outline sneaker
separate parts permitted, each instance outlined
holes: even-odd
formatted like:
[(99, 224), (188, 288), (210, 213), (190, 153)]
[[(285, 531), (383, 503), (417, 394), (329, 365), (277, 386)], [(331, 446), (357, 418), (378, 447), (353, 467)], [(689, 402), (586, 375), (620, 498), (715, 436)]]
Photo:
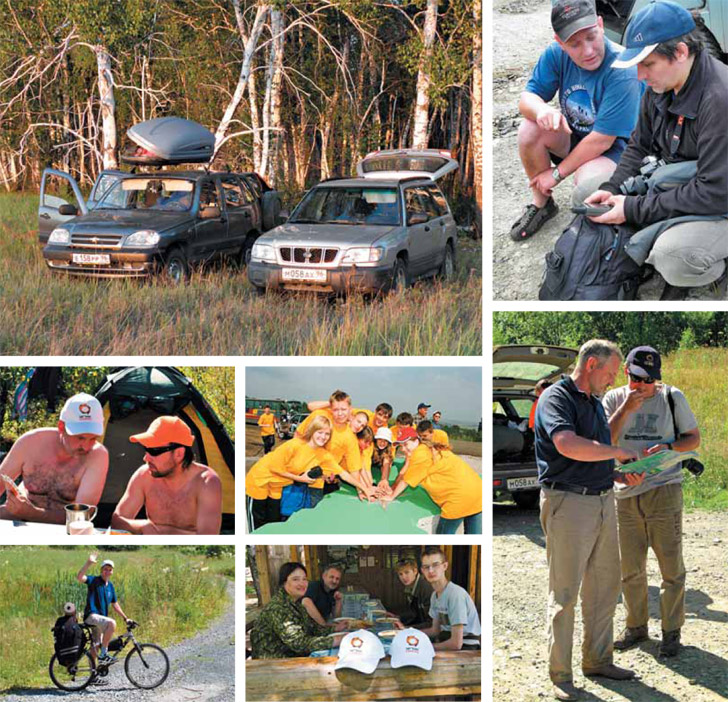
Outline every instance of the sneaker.
[(107, 686), (111, 683), (105, 678), (100, 677), (96, 677), (88, 684), (91, 686)]
[(108, 663), (112, 661), (112, 657), (107, 653), (100, 654), (98, 657), (98, 661), (102, 663)]
[(679, 652), (680, 648), (681, 630), (677, 629), (669, 632), (662, 631), (662, 641), (659, 647), (659, 655), (662, 657), (675, 657)]
[(626, 627), (618, 639), (613, 642), (614, 649), (621, 651), (631, 648), (640, 642), (649, 639), (647, 625), (633, 628)]
[(511, 239), (517, 242), (523, 241), (529, 238), (539, 230), (545, 222), (555, 216), (558, 212), (558, 207), (551, 196), (547, 201), (544, 206), (540, 208), (533, 204), (528, 205), (521, 216), (513, 225), (510, 231), (510, 235)]

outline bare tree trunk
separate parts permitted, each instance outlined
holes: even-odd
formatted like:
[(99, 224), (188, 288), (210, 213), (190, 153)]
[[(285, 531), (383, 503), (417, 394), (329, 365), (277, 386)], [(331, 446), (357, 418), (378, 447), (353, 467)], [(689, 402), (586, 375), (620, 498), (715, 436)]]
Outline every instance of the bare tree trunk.
[(283, 140), (282, 105), (282, 89), (284, 42), (285, 38), (284, 29), (284, 18), (282, 12), (273, 9), (271, 18), (274, 34), (275, 58), (270, 110), (271, 110), (271, 125), (273, 132), (271, 136), (272, 142), (272, 154), (270, 158), (269, 177), (271, 184), (275, 185), (277, 179), (276, 166), (279, 160), (280, 146)]
[[(227, 132), (236, 110), (240, 103), (247, 87), (250, 75), (253, 55), (263, 28), (266, 15), (269, 9), (269, 5), (263, 3), (258, 5), (255, 20), (247, 42), (241, 32), (241, 38), (244, 44), (244, 54), (238, 81), (232, 97), (227, 106), (215, 134), (215, 154), (216, 156), (225, 139)], [(240, 6), (240, 0), (232, 0), (235, 8), (236, 18), (241, 11)]]
[[(266, 75), (266, 90), (263, 108), (263, 119), (262, 152), (258, 171), (264, 178), (269, 170), (271, 135), (271, 127), (276, 77), (276, 73), (280, 73), (282, 62), (282, 57), (277, 56), (282, 48), (283, 27), (282, 14), (277, 10), (272, 10), (270, 23), (272, 40), (270, 47), (269, 60)], [(278, 95), (278, 117), (280, 120), (280, 95)], [(280, 90), (281, 75), (278, 75), (278, 90)]]
[(423, 51), (420, 61), (417, 80), (416, 99), (414, 114), (414, 123), (412, 137), (412, 146), (416, 149), (423, 149), (428, 147), (428, 132), (429, 90), (431, 82), (430, 66), (437, 26), (437, 0), (427, 0), (427, 4), (423, 34)]
[[(482, 161), (483, 157), (482, 148), (482, 40), (480, 32), (476, 30), (473, 36), (473, 68), (472, 89), (473, 93), (471, 107), (471, 127), (470, 132), (472, 161), (473, 165), (473, 184), (476, 206), (476, 213), (475, 232), (478, 237), (482, 237)], [(475, 28), (481, 27), (481, 7), (480, 0), (475, 0), (473, 12)]]
[(104, 169), (118, 168), (117, 153), (117, 136), (115, 114), (114, 82), (111, 61), (111, 57), (103, 46), (99, 45), (96, 49), (98, 76), (98, 86), (100, 101), (100, 110), (102, 121), (102, 145), (101, 150)]

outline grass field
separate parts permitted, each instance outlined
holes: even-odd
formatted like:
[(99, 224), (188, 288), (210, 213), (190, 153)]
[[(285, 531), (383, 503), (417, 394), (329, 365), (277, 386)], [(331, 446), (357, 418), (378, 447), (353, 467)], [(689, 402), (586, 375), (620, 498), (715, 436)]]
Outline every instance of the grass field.
[(424, 282), (405, 292), (369, 302), (355, 297), (335, 303), (310, 295), (257, 296), (244, 274), (227, 267), (194, 272), (188, 285), (175, 288), (156, 281), (145, 283), (121, 280), (101, 281), (70, 278), (47, 271), (37, 239), (37, 194), (1, 194), (0, 203), (0, 295), (4, 301), (0, 311), (0, 354), (12, 355), (479, 355), (482, 347), (481, 301), (481, 245), (467, 238), (460, 239), (457, 281), (448, 285)]
[[(75, 576), (91, 551), (90, 547), (16, 547), (0, 547), (0, 609), (6, 614), (0, 644), (0, 692), (16, 687), (51, 687), (47, 669), (53, 649), (52, 627), (66, 601), (74, 602), (81, 615), (85, 604), (86, 587), (77, 582)], [(99, 564), (105, 557), (115, 560), (115, 570), (112, 578), (120, 604), (127, 615), (139, 622), (138, 639), (165, 646), (188, 637), (209, 625), (210, 620), (222, 613), (227, 603), (225, 579), (219, 575), (234, 576), (234, 556), (228, 553), (212, 558), (177, 547), (148, 547), (128, 552), (99, 552)], [(116, 614), (118, 634), (126, 630)], [(98, 565), (90, 568), (90, 574), (98, 574)]]

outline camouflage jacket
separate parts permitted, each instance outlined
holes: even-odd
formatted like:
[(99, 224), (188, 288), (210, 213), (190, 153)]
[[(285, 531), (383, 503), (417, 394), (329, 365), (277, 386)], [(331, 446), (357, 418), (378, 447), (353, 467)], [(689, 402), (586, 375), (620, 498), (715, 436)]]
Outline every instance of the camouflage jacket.
[(311, 619), (300, 601), (296, 602), (281, 588), (263, 609), (254, 625), (250, 635), (253, 658), (281, 658), (305, 656), (316, 650), (327, 649), (333, 647), (333, 638), (329, 633), (332, 629), (320, 625)]

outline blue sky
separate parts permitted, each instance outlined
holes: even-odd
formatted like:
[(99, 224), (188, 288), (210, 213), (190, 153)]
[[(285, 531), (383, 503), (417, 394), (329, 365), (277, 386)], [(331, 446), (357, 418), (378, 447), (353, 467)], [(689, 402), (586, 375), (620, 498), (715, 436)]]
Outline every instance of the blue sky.
[(246, 368), (246, 396), (270, 399), (295, 399), (305, 401), (316, 399), (327, 399), (334, 389), (343, 389), (351, 395), (354, 405), (372, 409), (380, 402), (388, 402), (393, 406), (395, 414), (404, 411), (414, 412), (420, 401), (432, 405), (430, 412), (441, 410), (444, 423), (462, 423), (477, 424), (482, 414), (482, 390), (481, 369), (468, 367), (415, 367), (411, 368), (393, 367), (384, 368), (338, 367), (333, 368), (319, 367), (278, 367), (250, 368)]

